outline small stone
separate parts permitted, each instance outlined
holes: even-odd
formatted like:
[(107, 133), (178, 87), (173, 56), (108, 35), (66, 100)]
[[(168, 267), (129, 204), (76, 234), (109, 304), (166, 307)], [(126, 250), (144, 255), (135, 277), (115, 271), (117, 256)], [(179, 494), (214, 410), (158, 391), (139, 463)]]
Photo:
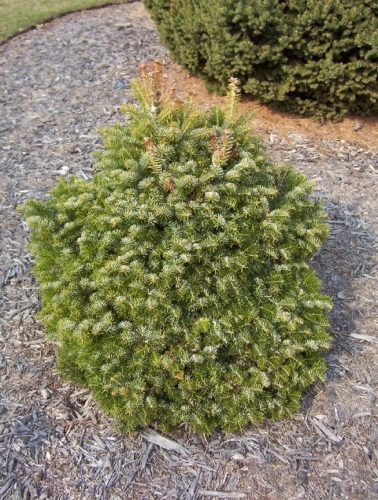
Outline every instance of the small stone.
[(130, 23), (119, 23), (115, 25), (117, 29), (117, 30), (121, 31), (129, 28), (132, 28), (132, 24)]
[(122, 79), (118, 80), (116, 80), (113, 85), (113, 88), (117, 90), (122, 89), (126, 87), (126, 81)]
[(232, 458), (232, 460), (238, 461), (242, 461), (246, 458), (240, 453), (234, 453), (231, 458)]
[(272, 133), (269, 136), (269, 140), (270, 144), (275, 144), (277, 141), (277, 135), (276, 135)]
[(69, 167), (65, 165), (61, 167), (57, 172), (58, 174), (62, 176), (66, 176), (69, 173), (70, 167)]
[(72, 143), (74, 144), (70, 144), (67, 148), (67, 151), (72, 154), (77, 152), (78, 146), (79, 145)]
[(46, 389), (42, 389), (41, 392), (41, 394), (44, 400), (47, 400), (49, 397), (49, 393)]
[(358, 121), (357, 121), (354, 126), (353, 129), (355, 131), (357, 131), (363, 128), (364, 124), (362, 122)]

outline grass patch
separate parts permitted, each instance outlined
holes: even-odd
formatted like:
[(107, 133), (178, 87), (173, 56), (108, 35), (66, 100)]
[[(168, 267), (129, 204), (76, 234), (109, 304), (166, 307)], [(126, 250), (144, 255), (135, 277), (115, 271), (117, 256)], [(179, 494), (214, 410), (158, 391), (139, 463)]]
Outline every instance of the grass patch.
[(0, 0), (0, 41), (3, 41), (12, 36), (27, 29), (42, 23), (52, 18), (72, 11), (101, 6), (112, 3), (118, 3), (116, 4), (126, 3), (131, 0), (25, 0)]

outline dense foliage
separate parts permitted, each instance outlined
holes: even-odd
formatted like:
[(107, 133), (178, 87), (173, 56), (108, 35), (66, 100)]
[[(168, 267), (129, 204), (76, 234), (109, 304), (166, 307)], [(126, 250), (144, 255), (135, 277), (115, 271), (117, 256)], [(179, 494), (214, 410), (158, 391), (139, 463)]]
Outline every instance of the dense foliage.
[(230, 77), (235, 76), (240, 79), (243, 91), (263, 102), (288, 111), (320, 118), (341, 118), (347, 113), (367, 114), (378, 112), (378, 2), (367, 0), (257, 0), (145, 0), (145, 4), (156, 22), (162, 39), (171, 51), (174, 58), (192, 72), (205, 78), (211, 86), (225, 89)]
[(31, 230), (31, 246), (36, 259), (35, 272), (42, 291), (41, 317), (48, 331), (59, 344), (59, 368), (71, 379), (91, 389), (96, 399), (129, 431), (154, 423), (167, 430), (184, 423), (206, 434), (217, 428), (232, 431), (264, 418), (282, 418), (298, 409), (304, 390), (324, 377), (326, 367), (322, 354), (329, 344), (326, 315), (330, 300), (320, 293), (320, 282), (307, 263), (327, 235), (323, 210), (317, 202), (308, 199), (311, 187), (305, 177), (288, 166), (275, 165), (268, 160), (258, 139), (250, 135), (247, 117), (235, 118), (236, 84), (231, 82), (226, 111), (215, 108), (204, 113), (161, 92), (161, 70), (157, 64), (151, 74), (144, 70), (142, 79), (134, 86), (139, 105), (127, 105), (128, 124), (112, 126), (103, 132), (105, 150), (99, 155), (96, 174), (89, 182), (75, 178), (60, 181), (47, 201), (31, 200), (22, 208)]

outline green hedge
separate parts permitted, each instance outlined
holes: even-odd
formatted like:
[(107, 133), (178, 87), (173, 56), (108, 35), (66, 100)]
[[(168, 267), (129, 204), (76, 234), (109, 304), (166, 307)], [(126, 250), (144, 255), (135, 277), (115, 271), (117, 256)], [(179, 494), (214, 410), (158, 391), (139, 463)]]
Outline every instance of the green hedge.
[(243, 91), (262, 102), (289, 111), (322, 119), (326, 118), (339, 119), (347, 113), (368, 114), (378, 112), (378, 2), (369, 0), (259, 0), (144, 0), (156, 23), (163, 41), (171, 51), (174, 58), (193, 73), (202, 77), (213, 87), (224, 90), (230, 77), (234, 76), (240, 79)]
[(59, 368), (69, 378), (89, 388), (100, 403), (128, 432), (148, 424), (170, 430), (185, 422), (197, 431), (208, 433), (218, 428), (229, 431), (242, 429), (250, 423), (267, 418), (278, 419), (297, 411), (306, 388), (325, 377), (326, 365), (322, 355), (329, 343), (326, 314), (331, 302), (320, 293), (320, 282), (307, 263), (325, 239), (327, 231), (321, 206), (307, 197), (312, 189), (305, 177), (291, 168), (270, 163), (258, 139), (249, 135), (249, 119), (235, 117), (236, 86), (232, 85), (226, 111), (215, 108), (205, 113), (160, 94), (160, 74), (158, 70), (134, 87), (140, 106), (127, 106), (128, 125), (115, 125), (104, 131), (105, 150), (99, 157), (96, 175), (88, 182), (75, 178), (60, 181), (47, 201), (30, 200), (22, 210), (31, 229), (31, 248), (36, 258), (35, 273), (42, 289), (42, 319), (48, 332), (59, 342)]

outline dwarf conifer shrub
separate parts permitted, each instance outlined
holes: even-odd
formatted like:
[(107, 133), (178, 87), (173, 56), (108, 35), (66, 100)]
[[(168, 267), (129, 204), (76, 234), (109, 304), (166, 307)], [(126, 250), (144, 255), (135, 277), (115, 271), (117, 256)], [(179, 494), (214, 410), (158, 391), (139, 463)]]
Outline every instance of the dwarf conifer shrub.
[(234, 76), (240, 79), (243, 91), (264, 103), (270, 104), (281, 109), (322, 119), (326, 118), (337, 119), (348, 113), (366, 114), (378, 112), (378, 2), (369, 0), (235, 0), (144, 0), (156, 23), (162, 39), (178, 62), (195, 74), (204, 77), (211, 86), (224, 90), (230, 78)]
[(142, 79), (133, 86), (139, 104), (126, 106), (127, 124), (111, 126), (103, 132), (105, 148), (98, 158), (95, 176), (89, 182), (76, 178), (59, 181), (47, 201), (30, 200), (22, 209), (31, 230), (31, 247), (36, 259), (35, 272), (42, 291), (41, 317), (49, 334), (58, 342), (58, 364), (64, 375), (90, 389), (105, 410), (115, 417), (127, 432), (154, 423), (167, 430), (186, 422), (196, 431), (208, 433), (216, 429), (236, 431), (257, 420), (284, 418), (297, 410), (306, 387), (324, 378), (326, 367), (322, 354), (329, 344), (326, 315), (331, 301), (320, 293), (320, 282), (308, 264), (327, 234), (322, 206), (308, 198), (312, 187), (303, 175), (288, 167), (270, 163), (259, 140), (250, 135), (248, 118), (235, 116), (237, 93), (234, 81), (230, 86), (227, 108), (202, 112), (187, 103), (180, 103), (161, 92), (161, 70), (157, 64), (151, 74), (144, 70)]

